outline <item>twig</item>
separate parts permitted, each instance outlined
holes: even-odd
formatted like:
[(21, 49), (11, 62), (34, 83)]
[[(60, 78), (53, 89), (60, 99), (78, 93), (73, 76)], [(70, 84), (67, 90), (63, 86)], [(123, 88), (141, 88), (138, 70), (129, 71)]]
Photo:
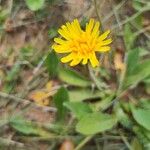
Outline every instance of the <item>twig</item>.
[(13, 0), (9, 0), (8, 3), (8, 12), (11, 14), (13, 6)]
[(11, 95), (6, 93), (0, 92), (0, 97), (1, 97), (12, 100), (26, 104), (26, 105), (31, 104), (35, 105), (39, 107), (46, 108), (46, 110), (54, 112), (58, 111), (57, 110), (56, 108), (47, 106), (39, 106), (38, 104), (34, 103), (29, 100), (14, 96), (15, 95)]
[[(97, 4), (98, 6), (97, 1), (98, 0), (94, 0), (94, 3), (96, 14), (98, 18), (99, 22), (101, 22), (101, 18), (99, 14)], [(103, 25), (101, 25), (101, 29), (103, 32)]]
[(79, 145), (73, 150), (79, 150), (88, 142), (95, 136), (93, 135), (89, 136), (88, 136), (79, 143)]
[(19, 142), (18, 142), (8, 139), (0, 137), (0, 143), (5, 145), (9, 145), (10, 147), (10, 145), (15, 146), (22, 148), (24, 147), (24, 144)]
[(97, 4), (98, 6), (97, 1), (98, 0), (94, 0), (94, 4), (96, 12), (96, 14), (100, 22), (101, 22), (101, 18), (99, 14)]
[[(144, 12), (150, 10), (150, 5), (143, 7), (142, 9), (130, 17), (121, 22), (120, 21), (120, 26), (121, 26), (133, 20)], [(117, 28), (118, 28), (118, 24), (111, 27), (113, 28), (110, 30), (113, 30)]]
[(114, 15), (118, 24), (119, 28), (122, 29), (122, 26), (120, 24), (120, 20), (119, 16), (117, 12), (114, 8), (115, 7), (112, 7)]
[[(140, 35), (142, 33), (147, 32), (145, 31), (150, 30), (150, 25), (146, 27), (141, 29), (142, 30), (139, 30), (133, 34), (136, 36)], [(150, 39), (150, 36), (148, 35), (149, 36), (145, 35)]]
[[(116, 11), (118, 10), (128, 1), (126, 0), (125, 0), (121, 2), (114, 8), (114, 11), (118, 12)], [(104, 18), (102, 21), (104, 23), (111, 17), (113, 16), (113, 11), (111, 12), (105, 17)]]
[[(150, 39), (150, 35), (148, 33), (145, 32), (150, 29), (150, 26), (140, 29), (140, 27), (138, 27), (138, 25), (135, 24), (134, 22), (133, 23), (131, 23), (137, 29), (137, 32), (134, 33), (138, 35), (142, 33), (149, 39)], [(138, 34), (137, 33), (138, 33)]]
[(133, 150), (129, 143), (124, 135), (120, 132), (120, 136), (121, 136), (123, 142), (125, 143), (129, 150)]
[(36, 68), (34, 68), (33, 73), (34, 74), (36, 74), (42, 66), (44, 63), (47, 57), (47, 56), (46, 54), (38, 64)]

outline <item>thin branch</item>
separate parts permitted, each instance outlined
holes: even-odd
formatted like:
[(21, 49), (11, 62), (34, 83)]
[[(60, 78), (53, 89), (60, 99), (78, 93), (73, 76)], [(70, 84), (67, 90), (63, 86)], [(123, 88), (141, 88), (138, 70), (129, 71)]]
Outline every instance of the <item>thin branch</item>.
[(93, 135), (89, 136), (88, 136), (79, 143), (79, 145), (73, 150), (79, 150), (88, 142), (95, 136)]
[[(143, 7), (142, 9), (130, 17), (129, 17), (121, 22), (120, 21), (120, 26), (122, 26), (127, 23), (130, 22), (143, 13), (143, 12), (148, 11), (150, 10), (150, 5)], [(117, 27), (118, 29), (118, 23), (117, 25), (113, 25), (111, 29), (112, 30), (116, 29)]]
[(11, 95), (3, 92), (0, 92), (0, 97), (7, 99), (14, 100), (14, 101), (24, 103), (25, 105), (32, 104), (42, 108), (44, 108), (49, 111), (55, 112), (58, 110), (56, 108), (47, 106), (40, 106), (37, 104), (33, 102), (32, 102), (29, 100), (14, 96), (15, 95)]
[(11, 146), (9, 145), (20, 147), (18, 148), (23, 148), (24, 146), (24, 144), (19, 142), (13, 141), (13, 140), (0, 137), (0, 143), (4, 145), (8, 145)]

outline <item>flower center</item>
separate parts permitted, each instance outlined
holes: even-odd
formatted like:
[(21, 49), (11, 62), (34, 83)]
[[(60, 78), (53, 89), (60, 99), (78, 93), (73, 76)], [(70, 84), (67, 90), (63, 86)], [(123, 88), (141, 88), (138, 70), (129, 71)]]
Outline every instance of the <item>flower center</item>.
[(94, 50), (95, 44), (96, 44), (93, 39), (91, 40), (89, 36), (84, 32), (80, 35), (82, 36), (77, 39), (74, 39), (71, 43), (70, 47), (72, 51), (80, 56), (84, 57), (88, 57), (90, 53), (91, 54)]

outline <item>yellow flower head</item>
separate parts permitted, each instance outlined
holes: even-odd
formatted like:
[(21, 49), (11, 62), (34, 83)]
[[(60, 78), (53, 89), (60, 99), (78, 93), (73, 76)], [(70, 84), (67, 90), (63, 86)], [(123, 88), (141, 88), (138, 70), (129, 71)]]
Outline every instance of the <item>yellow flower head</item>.
[(66, 25), (62, 25), (58, 32), (62, 37), (63, 38), (56, 38), (54, 39), (55, 43), (54, 44), (52, 47), (57, 53), (68, 53), (68, 55), (62, 58), (61, 61), (64, 63), (70, 62), (70, 66), (74, 66), (78, 64), (82, 61), (82, 64), (87, 64), (89, 59), (93, 67), (99, 66), (99, 62), (96, 56), (96, 52), (106, 52), (110, 50), (110, 46), (107, 45), (113, 41), (110, 39), (106, 39), (108, 35), (110, 32), (109, 30), (100, 35), (100, 31), (99, 30), (100, 24), (99, 22), (95, 22), (94, 19), (90, 19), (89, 23), (86, 24), (86, 26), (85, 30), (82, 30), (79, 23), (77, 19), (70, 23), (68, 22), (67, 21)]

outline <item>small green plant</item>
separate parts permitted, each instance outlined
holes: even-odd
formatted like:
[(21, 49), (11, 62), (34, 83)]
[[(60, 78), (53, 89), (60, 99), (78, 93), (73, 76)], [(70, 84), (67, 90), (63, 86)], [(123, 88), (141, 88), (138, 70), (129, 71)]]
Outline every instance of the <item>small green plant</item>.
[[(59, 149), (60, 144), (64, 144), (69, 139), (75, 147), (68, 150), (98, 150), (102, 149), (115, 150), (125, 149), (134, 150), (150, 150), (150, 100), (149, 96), (150, 92), (150, 67), (149, 38), (147, 21), (142, 13), (150, 10), (150, 6), (148, 1), (133, 0), (128, 3), (128, 1), (122, 1), (116, 6), (117, 1), (112, 7), (113, 11), (108, 14), (104, 20), (98, 14), (98, 1), (94, 0), (98, 21), (83, 16), (82, 20), (75, 19), (62, 25), (59, 24), (63, 22), (68, 18), (63, 17), (63, 11), (69, 10), (73, 0), (66, 1), (56, 0), (41, 0), (9, 1), (9, 3), (2, 3), (6, 7), (0, 8), (1, 43), (0, 72), (0, 111), (0, 131), (1, 135), (0, 140), (0, 149), (5, 149), (4, 145), (12, 149), (31, 149), (36, 150), (45, 147), (52, 150)], [(20, 36), (16, 40), (19, 44), (19, 50), (11, 48), (3, 52), (11, 38), (11, 43), (14, 47), (13, 38), (17, 38), (16, 33)], [(117, 24), (113, 24), (108, 31), (103, 25), (110, 19), (113, 14), (116, 18)], [(4, 21), (7, 25), (7, 18), (14, 21), (10, 22), (11, 31), (5, 31)], [(127, 4), (132, 5), (132, 8), (123, 8)], [(133, 16), (125, 16), (129, 13), (133, 13)], [(48, 52), (47, 47), (51, 47)], [(63, 18), (59, 20), (58, 16)]]

